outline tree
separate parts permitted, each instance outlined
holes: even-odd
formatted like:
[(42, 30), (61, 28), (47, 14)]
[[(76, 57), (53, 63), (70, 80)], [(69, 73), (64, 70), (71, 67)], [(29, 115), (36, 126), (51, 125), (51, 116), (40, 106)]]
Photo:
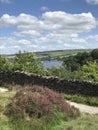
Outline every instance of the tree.
[(2, 71), (11, 70), (12, 66), (12, 64), (6, 59), (8, 58), (4, 58), (6, 57), (0, 55), (0, 71)]
[(89, 61), (91, 62), (87, 62), (87, 64), (83, 65), (82, 70), (82, 75), (83, 79), (93, 81), (98, 81), (98, 65), (95, 60), (94, 62)]
[(92, 59), (91, 54), (87, 52), (82, 52), (84, 53), (79, 53), (75, 56), (76, 60), (76, 62), (82, 66), (83, 65), (88, 61), (92, 61)]
[(70, 71), (65, 68), (67, 67), (60, 66), (62, 67), (57, 67), (53, 66), (52, 68), (48, 69), (48, 71), (51, 77), (52, 76), (56, 77), (56, 76), (60, 78), (64, 78), (69, 79), (70, 77)]
[(14, 66), (13, 70), (17, 70), (27, 72), (33, 73), (40, 74), (40, 75), (45, 73), (46, 72), (43, 65), (40, 60), (38, 60), (34, 53), (26, 53), (28, 52), (21, 53), (21, 52), (20, 50), (18, 54), (16, 54), (14, 61)]
[(94, 49), (91, 53), (91, 55), (93, 58), (94, 59), (98, 59), (98, 49)]
[(63, 61), (63, 65), (67, 67), (67, 69), (73, 72), (79, 70), (80, 70), (81, 67), (85, 64), (86, 64), (87, 61), (93, 61), (93, 59), (91, 55), (91, 53), (85, 52), (81, 53), (76, 54), (78, 55), (73, 56), (65, 57)]
[(27, 70), (28, 65), (30, 69), (31, 65), (31, 62), (33, 65), (33, 61), (35, 60), (35, 55), (32, 53), (33, 54), (29, 53), (25, 53), (27, 52), (21, 53), (21, 51), (19, 51), (19, 53), (15, 55), (14, 64), (14, 69), (16, 70), (23, 71)]

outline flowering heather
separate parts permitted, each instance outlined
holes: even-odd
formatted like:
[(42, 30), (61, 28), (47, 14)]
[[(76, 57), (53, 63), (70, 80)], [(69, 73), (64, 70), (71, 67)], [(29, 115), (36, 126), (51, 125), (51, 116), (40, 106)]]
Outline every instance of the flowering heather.
[(13, 98), (12, 101), (12, 103), (7, 106), (7, 108), (6, 113), (10, 116), (22, 118), (26, 118), (30, 119), (35, 117), (36, 118), (41, 118), (46, 116), (51, 117), (56, 116), (58, 112), (60, 112), (69, 117), (74, 117), (78, 115), (79, 113), (79, 111), (73, 107), (68, 104), (65, 100), (62, 95), (58, 93), (53, 91), (46, 87), (34, 85), (35, 86), (30, 87), (30, 86), (25, 87), (19, 90)]

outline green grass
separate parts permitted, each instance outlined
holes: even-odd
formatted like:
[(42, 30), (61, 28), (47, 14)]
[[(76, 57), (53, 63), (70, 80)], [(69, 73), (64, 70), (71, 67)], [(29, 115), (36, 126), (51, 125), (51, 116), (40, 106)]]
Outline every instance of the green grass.
[(64, 98), (71, 101), (78, 103), (80, 103), (92, 106), (97, 106), (98, 108), (98, 97), (94, 97), (86, 96), (88, 97), (79, 95), (73, 95), (63, 94)]
[(13, 92), (0, 92), (0, 130), (12, 130), (10, 127), (9, 121), (8, 117), (4, 115), (4, 110), (6, 109), (6, 105), (10, 102), (10, 98), (13, 97), (14, 93), (15, 94), (14, 90)]
[(36, 52), (36, 55), (40, 58), (48, 58), (49, 60), (49, 57), (52, 58), (64, 57), (76, 54), (80, 52), (82, 53), (83, 52), (87, 51), (87, 52), (91, 50), (77, 49), (75, 50), (62, 50), (50, 51), (40, 52)]
[(75, 120), (71, 120), (70, 122), (66, 122), (65, 125), (65, 129), (62, 130), (98, 130), (98, 115), (91, 115), (81, 114), (83, 115)]
[(33, 119), (30, 123), (29, 119), (28, 121), (18, 120), (20, 121), (16, 120), (11, 120), (6, 116), (4, 115), (4, 111), (6, 108), (5, 106), (10, 103), (10, 98), (14, 96), (15, 95), (15, 91), (7, 91), (9, 92), (5, 92), (1, 93), (0, 91), (0, 130), (98, 130), (98, 115), (91, 115), (85, 114), (81, 114), (81, 116), (75, 119), (71, 119), (70, 121), (70, 119), (66, 121), (62, 119), (58, 118), (60, 119), (53, 119), (51, 122), (47, 123), (47, 126), (44, 122), (44, 119), (43, 121), (39, 119)]
[(45, 125), (44, 123), (43, 127), (40, 121), (37, 121), (33, 122), (33, 124), (29, 122), (22, 122), (24, 121), (18, 122), (18, 121), (13, 123), (11, 122), (6, 121), (4, 122), (5, 121), (0, 121), (0, 130), (98, 130), (98, 115), (93, 115), (93, 116), (85, 114), (82, 114), (81, 117), (78, 118), (73, 120), (65, 121), (65, 122), (61, 120), (58, 124), (58, 121), (54, 121), (48, 125)]

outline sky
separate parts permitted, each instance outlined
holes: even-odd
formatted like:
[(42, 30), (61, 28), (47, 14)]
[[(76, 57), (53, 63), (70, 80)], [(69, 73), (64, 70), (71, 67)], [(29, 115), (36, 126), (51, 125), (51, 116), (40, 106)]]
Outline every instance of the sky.
[(32, 52), (43, 51), (57, 50), (76, 49), (93, 49), (98, 48), (98, 0), (0, 0), (0, 54), (14, 54), (19, 52), (20, 51)]

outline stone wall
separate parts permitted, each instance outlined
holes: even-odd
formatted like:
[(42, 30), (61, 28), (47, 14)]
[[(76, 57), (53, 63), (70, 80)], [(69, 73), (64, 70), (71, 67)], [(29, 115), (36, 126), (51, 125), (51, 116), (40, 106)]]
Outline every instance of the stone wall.
[(86, 82), (87, 81), (73, 80), (68, 80), (62, 79), (51, 77), (45, 77), (33, 74), (28, 74), (20, 72), (10, 72), (6, 71), (8, 72), (0, 72), (0, 82), (10, 84), (15, 83), (13, 84), (26, 85), (34, 85), (34, 84), (43, 86), (47, 86), (47, 87), (56, 91), (57, 91), (69, 94), (76, 94), (88, 96), (98, 96), (98, 83)]

